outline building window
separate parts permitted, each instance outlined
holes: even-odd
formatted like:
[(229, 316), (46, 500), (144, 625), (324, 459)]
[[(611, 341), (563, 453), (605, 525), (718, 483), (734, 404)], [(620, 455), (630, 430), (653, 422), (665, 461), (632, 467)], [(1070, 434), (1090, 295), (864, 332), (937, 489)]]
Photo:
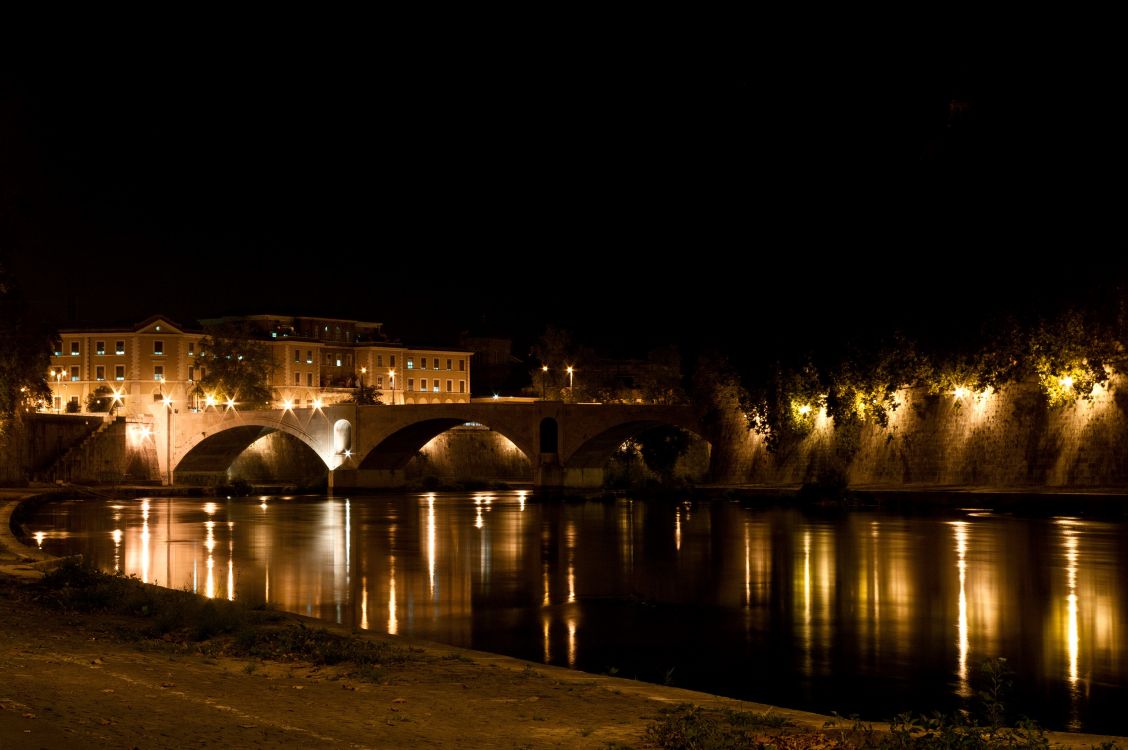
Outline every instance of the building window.
[(312, 351), (307, 349), (306, 354), (306, 363), (309, 364), (313, 364), (313, 360)]
[(195, 378), (195, 366), (188, 366), (188, 380), (194, 382)]
[(307, 373), (307, 386), (312, 388), (313, 384), (313, 373), (311, 372), (312, 373)]
[(54, 355), (57, 356), (61, 356), (62, 352), (61, 345), (57, 345), (54, 349)]
[(433, 382), (433, 392), (435, 393), (439, 393), (440, 391), (440, 382), (437, 378)]
[(440, 369), (440, 361), (437, 357), (433, 359), (433, 369), (438, 370)]
[(459, 393), (466, 393), (465, 389), (466, 381), (464, 380), (459, 380)]
[(421, 379), (420, 382), (420, 391), (426, 392), (428, 383), (427, 379)]
[(418, 368), (423, 370), (427, 369), (427, 363), (428, 361), (426, 357), (420, 357), (418, 363)]
[(154, 365), (153, 370), (153, 380), (160, 381), (164, 379), (164, 370), (163, 365)]
[(120, 381), (124, 381), (125, 377), (125, 365), (115, 365), (115, 380)]
[(154, 340), (153, 347), (153, 354), (163, 356), (164, 352), (163, 340)]
[(465, 360), (461, 358), (458, 362), (459, 366), (459, 371), (465, 371)]
[(96, 380), (99, 381), (105, 381), (105, 366), (96, 366), (95, 370)]
[(70, 377), (71, 381), (79, 381), (80, 377), (80, 366), (72, 366), (70, 369)]
[(78, 356), (80, 353), (80, 342), (74, 341), (76, 342), (71, 342), (70, 348), (70, 352), (71, 356)]
[(414, 369), (414, 358), (409, 356), (406, 360), (406, 368), (409, 370)]
[(301, 359), (301, 350), (299, 349), (295, 349), (294, 352), (294, 362), (296, 363), (300, 363)]
[(301, 381), (301, 373), (299, 372), (295, 372), (294, 375), (294, 385), (300, 385)]
[(394, 355), (390, 355), (389, 360), (389, 365), (391, 368), (395, 368), (396, 364), (396, 356)]
[(448, 358), (446, 361), (446, 370), (450, 371), (450, 370), (454, 369), (452, 367), (452, 360)]
[(382, 354), (378, 354), (376, 358), (376, 365), (379, 369), (383, 367), (383, 358)]
[(446, 381), (446, 392), (449, 393), (453, 392), (453, 381), (449, 379), (447, 380)]
[(191, 357), (195, 357), (195, 342), (189, 342), (188, 347), (187, 356)]
[(413, 378), (409, 378), (407, 381), (407, 386), (406, 390), (409, 391), (414, 391), (414, 382), (415, 382)]
[(96, 349), (96, 355), (105, 355), (105, 341), (97, 341), (95, 349)]
[(342, 360), (340, 356), (336, 356), (335, 361), (336, 367), (341, 367), (342, 365)]
[(117, 341), (115, 344), (115, 353), (118, 355), (125, 355), (125, 341)]
[(383, 375), (377, 376), (376, 381), (377, 381), (376, 386), (378, 390), (382, 390), (383, 388), (383, 376), (381, 376)]

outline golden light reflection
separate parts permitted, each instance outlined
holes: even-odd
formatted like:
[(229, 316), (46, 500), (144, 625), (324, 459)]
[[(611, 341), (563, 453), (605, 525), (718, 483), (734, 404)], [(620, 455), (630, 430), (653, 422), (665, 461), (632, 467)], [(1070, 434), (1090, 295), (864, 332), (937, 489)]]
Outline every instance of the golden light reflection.
[(394, 555), (389, 558), (389, 585), (388, 620), (387, 633), (394, 635), (398, 633), (397, 603), (396, 600), (396, 584), (395, 557)]
[(680, 552), (682, 534), (681, 529), (681, 521), (680, 508), (675, 508), (675, 542), (676, 550)]
[(550, 630), (551, 619), (549, 614), (545, 613), (542, 618), (543, 630), (543, 649), (544, 655), (543, 659), (546, 664), (551, 662), (551, 653)]
[(1065, 547), (1066, 559), (1067, 608), (1066, 647), (1068, 658), (1068, 673), (1071, 686), (1076, 689), (1079, 678), (1078, 662), (1080, 646), (1080, 640), (1078, 624), (1078, 606), (1077, 585), (1078, 563), (1078, 542), (1077, 533), (1071, 522), (1059, 519), (1058, 523), (1062, 525), (1063, 542)]
[(362, 575), (361, 604), (361, 618), (360, 627), (365, 630), (369, 629), (368, 618), (368, 594), (367, 577)]
[(142, 528), (140, 537), (141, 541), (141, 579), (143, 583), (149, 582), (150, 576), (150, 550), (149, 546), (150, 542), (149, 517), (149, 503), (146, 499), (142, 504)]
[(122, 529), (114, 529), (111, 534), (114, 545), (114, 568), (115, 572), (121, 572), (120, 551), (123, 535)]
[(38, 531), (33, 534), (33, 536), (39, 549), (42, 549), (42, 545), (46, 535), (44, 531)]
[(968, 670), (969, 637), (968, 628), (967, 571), (967, 523), (963, 521), (952, 521), (951, 525), (954, 533), (957, 556), (957, 566), (959, 585), (957, 622), (958, 646), (957, 676), (959, 685), (957, 691), (960, 696), (967, 697), (972, 694), (970, 686)]
[(743, 536), (744, 546), (744, 572), (745, 578), (744, 585), (744, 603), (747, 608), (751, 605), (751, 570), (750, 541), (748, 523), (745, 519)]
[[(210, 599), (215, 597), (214, 561), (214, 557), (213, 553), (215, 545), (215, 538), (214, 534), (215, 522), (210, 520), (205, 522), (206, 534), (204, 545), (207, 551), (206, 565), (205, 596)], [(209, 505), (215, 505), (210, 502)]]
[(542, 606), (546, 607), (550, 605), (550, 591), (549, 566), (546, 561), (543, 565), (543, 578), (542, 582), (543, 588), (543, 595)]
[(576, 621), (574, 617), (569, 617), (567, 621), (568, 636), (567, 653), (567, 663), (570, 668), (574, 668), (576, 664), (577, 649), (576, 644)]
[(436, 554), (436, 533), (434, 503), (435, 498), (434, 494), (429, 494), (428, 499), (427, 528), (428, 581), (429, 579), (429, 592), (433, 601), (435, 598), (435, 576)]
[(527, 492), (523, 490), (518, 493), (519, 506), (519, 510), (524, 513), (526, 502)]

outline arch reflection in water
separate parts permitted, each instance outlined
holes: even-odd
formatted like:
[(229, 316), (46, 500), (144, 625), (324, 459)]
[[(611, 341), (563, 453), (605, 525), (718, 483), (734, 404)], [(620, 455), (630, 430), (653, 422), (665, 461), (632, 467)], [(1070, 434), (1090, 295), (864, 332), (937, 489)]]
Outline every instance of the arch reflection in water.
[[(960, 512), (940, 518), (863, 513), (807, 515), (788, 510), (748, 508), (730, 502), (649, 503), (626, 499), (608, 502), (558, 503), (512, 493), (427, 494), (362, 498), (272, 498), (200, 504), (174, 500), (169, 518), (150, 517), (166, 501), (127, 504), (115, 520), (108, 506), (102, 519), (87, 502), (67, 515), (78, 526), (50, 526), (48, 512), (28, 518), (27, 527), (51, 552), (82, 552), (107, 569), (149, 577), (157, 550), (168, 550), (173, 586), (192, 581), (198, 567), (204, 592), (372, 628), (602, 672), (610, 671), (660, 682), (672, 673), (677, 684), (741, 697), (880, 718), (904, 710), (950, 710), (970, 695), (977, 666), (990, 656), (1004, 655), (1016, 673), (1016, 706), (1051, 725), (1128, 731), (1128, 717), (1098, 707), (1128, 702), (1128, 669), (1124, 663), (1128, 537), (1121, 526), (1069, 519), (1048, 522)], [(215, 549), (228, 551), (226, 576), (213, 572)]]

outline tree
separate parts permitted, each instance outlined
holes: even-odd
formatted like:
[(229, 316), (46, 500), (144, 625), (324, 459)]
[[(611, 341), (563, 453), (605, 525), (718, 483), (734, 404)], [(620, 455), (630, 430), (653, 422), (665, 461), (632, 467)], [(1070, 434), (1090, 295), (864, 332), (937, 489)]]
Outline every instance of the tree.
[(355, 389), (354, 393), (347, 397), (342, 399), (341, 403), (354, 403), (358, 405), (382, 405), (382, 394), (374, 385), (360, 385)]
[(102, 413), (110, 411), (114, 402), (113, 391), (109, 386), (101, 385), (86, 397), (86, 411), (94, 413)]
[(50, 350), (57, 337), (43, 325), (30, 319), (25, 302), (14, 280), (0, 260), (0, 338), (5, 353), (0, 359), (0, 432), (5, 420), (36, 403), (50, 399), (50, 390), (46, 381), (46, 375), (50, 362)]
[(690, 444), (690, 437), (687, 432), (677, 427), (669, 426), (660, 426), (641, 432), (636, 439), (642, 457), (647, 467), (658, 475), (664, 484), (670, 483), (678, 459), (686, 453)]
[(248, 332), (237, 327), (225, 326), (213, 329), (201, 342), (201, 351), (198, 361), (205, 374), (198, 382), (198, 389), (207, 394), (213, 394), (220, 402), (230, 399), (253, 408), (263, 407), (273, 399), (273, 391), (270, 384), (273, 363), (269, 346), (252, 338)]

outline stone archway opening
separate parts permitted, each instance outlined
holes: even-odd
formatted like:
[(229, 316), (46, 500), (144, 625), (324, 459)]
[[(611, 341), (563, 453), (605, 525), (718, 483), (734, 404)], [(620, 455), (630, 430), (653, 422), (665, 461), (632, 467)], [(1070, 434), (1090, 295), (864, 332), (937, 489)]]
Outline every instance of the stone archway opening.
[(180, 459), (175, 468), (177, 484), (204, 486), (226, 484), (238, 479), (254, 483), (281, 482), (305, 485), (318, 484), (326, 475), (328, 468), (316, 451), (300, 439), (283, 431), (259, 425), (240, 425), (207, 436), (195, 445)]
[(684, 481), (699, 481), (707, 476), (711, 446), (706, 440), (692, 430), (660, 420), (641, 420), (620, 423), (593, 436), (572, 451), (564, 460), (563, 484), (574, 487), (631, 486), (661, 483), (675, 484)]

